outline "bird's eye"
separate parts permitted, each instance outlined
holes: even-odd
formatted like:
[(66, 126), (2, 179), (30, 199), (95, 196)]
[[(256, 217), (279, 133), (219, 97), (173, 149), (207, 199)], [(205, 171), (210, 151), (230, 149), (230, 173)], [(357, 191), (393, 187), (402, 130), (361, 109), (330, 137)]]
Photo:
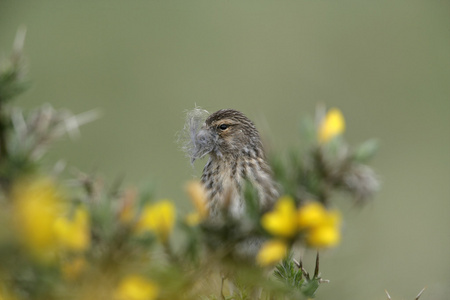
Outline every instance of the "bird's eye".
[(230, 126), (226, 124), (222, 124), (217, 127), (221, 130), (225, 130)]

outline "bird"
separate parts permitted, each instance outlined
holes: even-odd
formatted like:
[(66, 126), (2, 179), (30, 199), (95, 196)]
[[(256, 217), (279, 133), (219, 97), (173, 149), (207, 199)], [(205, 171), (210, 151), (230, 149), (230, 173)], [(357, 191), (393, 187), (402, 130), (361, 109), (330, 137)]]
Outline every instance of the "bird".
[[(207, 110), (196, 108), (188, 112), (187, 119), (184, 129), (184, 142), (183, 149), (187, 152), (192, 164), (198, 159), (209, 156), (202, 173), (200, 180), (206, 195), (209, 213), (208, 222), (217, 222), (223, 226), (223, 211), (229, 217), (242, 221), (246, 216), (246, 201), (244, 194), (247, 182), (251, 184), (257, 192), (258, 206), (261, 214), (271, 210), (279, 196), (279, 189), (273, 177), (272, 171), (266, 159), (264, 150), (259, 133), (253, 122), (240, 111), (233, 109), (222, 109), (210, 114)], [(253, 264), (260, 249), (266, 238), (259, 236), (246, 235), (244, 239), (240, 239), (232, 248), (229, 253), (236, 261)], [(236, 287), (233, 275), (222, 269), (220, 291), (222, 299), (226, 299), (223, 292), (225, 278), (231, 279), (231, 288)], [(211, 250), (216, 251), (221, 248), (229, 249), (228, 245), (219, 243), (214, 245)], [(252, 289), (252, 294), (255, 299), (261, 294), (261, 289)]]
[[(203, 169), (201, 177), (201, 183), (207, 195), (207, 201), (211, 218), (217, 217), (225, 209), (233, 218), (240, 218), (245, 215), (246, 203), (243, 195), (247, 181), (257, 190), (258, 205), (261, 212), (270, 210), (277, 199), (279, 195), (278, 187), (273, 178), (272, 171), (266, 159), (264, 150), (259, 133), (253, 122), (240, 111), (233, 109), (222, 109), (210, 114), (203, 110), (197, 108), (190, 115), (188, 127), (190, 131), (190, 140), (186, 148), (190, 151), (191, 163), (209, 154), (209, 158)], [(207, 115), (206, 120), (201, 124), (202, 118)]]

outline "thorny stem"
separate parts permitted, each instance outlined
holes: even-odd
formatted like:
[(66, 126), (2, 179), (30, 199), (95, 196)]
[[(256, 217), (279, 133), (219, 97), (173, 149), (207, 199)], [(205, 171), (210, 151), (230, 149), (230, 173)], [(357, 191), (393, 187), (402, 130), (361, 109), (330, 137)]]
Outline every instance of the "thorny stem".
[(420, 297), (426, 288), (425, 286), (419, 293), (416, 297), (415, 300), (419, 300)]
[(318, 278), (319, 274), (319, 251), (317, 251), (316, 259), (316, 263), (315, 268), (314, 277), (312, 278)]
[(324, 178), (323, 184), (318, 192), (318, 195), (320, 202), (326, 205), (328, 203), (329, 199), (329, 191), (332, 184), (328, 169), (324, 160), (323, 154), (321, 150), (322, 149), (317, 148), (314, 152), (314, 160), (320, 175)]
[(300, 259), (300, 263), (295, 259), (293, 259), (294, 262), (297, 267), (297, 268), (301, 269), (302, 267), (302, 263)]
[[(320, 278), (319, 265), (320, 258), (319, 257), (319, 251), (317, 251), (316, 259), (316, 263), (315, 268), (313, 279), (318, 279), (318, 282), (321, 283), (327, 283), (331, 282), (329, 280)], [(298, 267), (297, 268), (301, 270), (303, 275), (308, 280), (310, 280), (310, 276), (308, 272), (303, 268), (303, 264), (301, 258), (299, 262), (295, 259), (293, 259), (294, 264)]]
[[(425, 286), (419, 293), (416, 297), (415, 300), (419, 300), (420, 297), (425, 290), (426, 288)], [(386, 289), (385, 292), (387, 296), (388, 300), (392, 300), (390, 295)]]
[(303, 275), (304, 277), (305, 275), (305, 278), (309, 280), (310, 279), (309, 274), (303, 267), (303, 264), (301, 258), (299, 263), (297, 260), (293, 259), (293, 260), (296, 265), (301, 271)]

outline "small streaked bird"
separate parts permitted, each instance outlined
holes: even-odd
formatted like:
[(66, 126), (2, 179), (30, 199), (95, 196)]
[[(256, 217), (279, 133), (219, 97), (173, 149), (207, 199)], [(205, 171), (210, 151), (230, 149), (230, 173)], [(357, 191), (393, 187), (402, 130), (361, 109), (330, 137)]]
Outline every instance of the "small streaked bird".
[[(264, 212), (270, 210), (277, 199), (279, 194), (269, 166), (265, 159), (265, 155), (259, 134), (253, 123), (241, 112), (231, 109), (223, 109), (211, 114), (204, 110), (197, 108), (187, 113), (187, 121), (184, 129), (185, 135), (184, 149), (188, 154), (192, 162), (209, 154), (209, 158), (203, 170), (201, 181), (207, 195), (210, 221), (221, 220), (221, 211), (227, 211), (228, 215), (238, 219), (245, 217), (246, 207), (246, 202), (244, 198), (245, 183), (250, 182), (257, 191), (260, 211)], [(255, 258), (265, 238), (248, 236), (245, 240), (241, 241), (234, 246), (233, 256), (237, 259), (255, 263)], [(224, 280), (230, 275), (222, 272), (221, 296), (225, 299), (223, 292)], [(256, 295), (261, 293), (260, 289), (254, 289), (252, 294)]]
[(197, 108), (188, 113), (187, 123), (185, 129), (189, 136), (184, 148), (188, 153), (192, 162), (209, 154), (209, 159), (204, 167), (201, 181), (207, 193), (211, 219), (217, 216), (225, 208), (231, 216), (238, 218), (244, 215), (245, 209), (245, 201), (243, 197), (244, 187), (247, 181), (251, 183), (258, 192), (259, 206), (262, 211), (269, 211), (278, 197), (278, 190), (272, 177), (271, 170), (266, 160), (261, 140), (258, 132), (251, 120), (246, 117), (243, 113), (232, 109), (223, 109), (211, 114), (204, 110)]

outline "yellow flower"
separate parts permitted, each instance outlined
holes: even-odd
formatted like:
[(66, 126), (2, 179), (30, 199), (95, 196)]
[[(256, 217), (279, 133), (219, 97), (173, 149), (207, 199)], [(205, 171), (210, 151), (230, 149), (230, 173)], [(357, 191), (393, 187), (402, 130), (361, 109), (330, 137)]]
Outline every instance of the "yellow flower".
[(53, 259), (58, 245), (58, 238), (54, 229), (54, 223), (57, 218), (64, 214), (64, 200), (62, 195), (52, 180), (48, 178), (32, 178), (34, 179), (22, 180), (15, 184), (12, 191), (13, 205), (13, 213), (16, 229), (19, 233), (19, 237), (26, 248), (30, 251), (32, 255), (41, 260), (47, 261)]
[(270, 233), (276, 236), (287, 238), (293, 237), (297, 233), (298, 225), (297, 217), (297, 213), (294, 202), (292, 198), (288, 196), (284, 196), (279, 199), (275, 205), (274, 210), (263, 215), (261, 219), (261, 223), (264, 229), (266, 229)]
[(64, 217), (58, 218), (55, 222), (54, 227), (60, 246), (64, 249), (79, 251), (84, 251), (89, 247), (90, 243), (90, 234), (89, 217), (86, 208), (78, 207), (75, 212), (72, 221)]
[(157, 285), (151, 281), (141, 276), (137, 275), (131, 275), (123, 279), (121, 282), (120, 282), (115, 294), (115, 299), (120, 300), (152, 300), (157, 298), (159, 291), (159, 289)]
[(167, 200), (163, 200), (156, 203), (147, 205), (145, 206), (137, 223), (137, 227), (136, 229), (138, 233), (149, 231), (154, 232), (162, 242), (167, 242), (169, 236), (173, 228), (175, 220), (175, 207), (171, 201)]
[(207, 198), (206, 193), (203, 187), (199, 181), (190, 181), (186, 186), (186, 190), (188, 194), (190, 199), (194, 205), (195, 211), (187, 215), (185, 220), (188, 225), (193, 226), (197, 225), (208, 217), (209, 213), (207, 202)]
[(324, 247), (331, 247), (335, 246), (339, 243), (340, 239), (340, 230), (335, 226), (326, 225), (320, 226), (311, 229), (306, 238), (306, 242), (311, 246), (323, 248)]
[(55, 182), (48, 178), (28, 178), (30, 179), (20, 181), (15, 184), (12, 191), (13, 205), (13, 213), (16, 230), (18, 231), (20, 240), (30, 253), (38, 259), (44, 261), (54, 260), (57, 251), (66, 250), (82, 251), (88, 249), (90, 242), (90, 230), (87, 210), (83, 208), (77, 208), (72, 219), (67, 219), (68, 210), (69, 206), (56, 186)]
[(311, 246), (316, 247), (331, 247), (337, 245), (340, 240), (340, 228), (341, 218), (338, 211), (329, 211), (325, 209), (323, 205), (317, 202), (311, 202), (301, 207), (298, 212), (298, 222), (300, 230), (304, 230), (306, 237), (306, 243)]
[(300, 229), (315, 227), (320, 225), (326, 217), (327, 213), (323, 205), (317, 202), (309, 202), (301, 207), (298, 212), (298, 222)]
[(319, 126), (318, 135), (318, 139), (320, 143), (325, 143), (329, 141), (335, 137), (341, 134), (345, 131), (345, 120), (340, 110), (334, 108), (329, 110)]
[(256, 258), (258, 264), (262, 266), (266, 266), (271, 265), (276, 263), (285, 257), (287, 252), (287, 245), (284, 241), (280, 240), (272, 240), (263, 244)]

